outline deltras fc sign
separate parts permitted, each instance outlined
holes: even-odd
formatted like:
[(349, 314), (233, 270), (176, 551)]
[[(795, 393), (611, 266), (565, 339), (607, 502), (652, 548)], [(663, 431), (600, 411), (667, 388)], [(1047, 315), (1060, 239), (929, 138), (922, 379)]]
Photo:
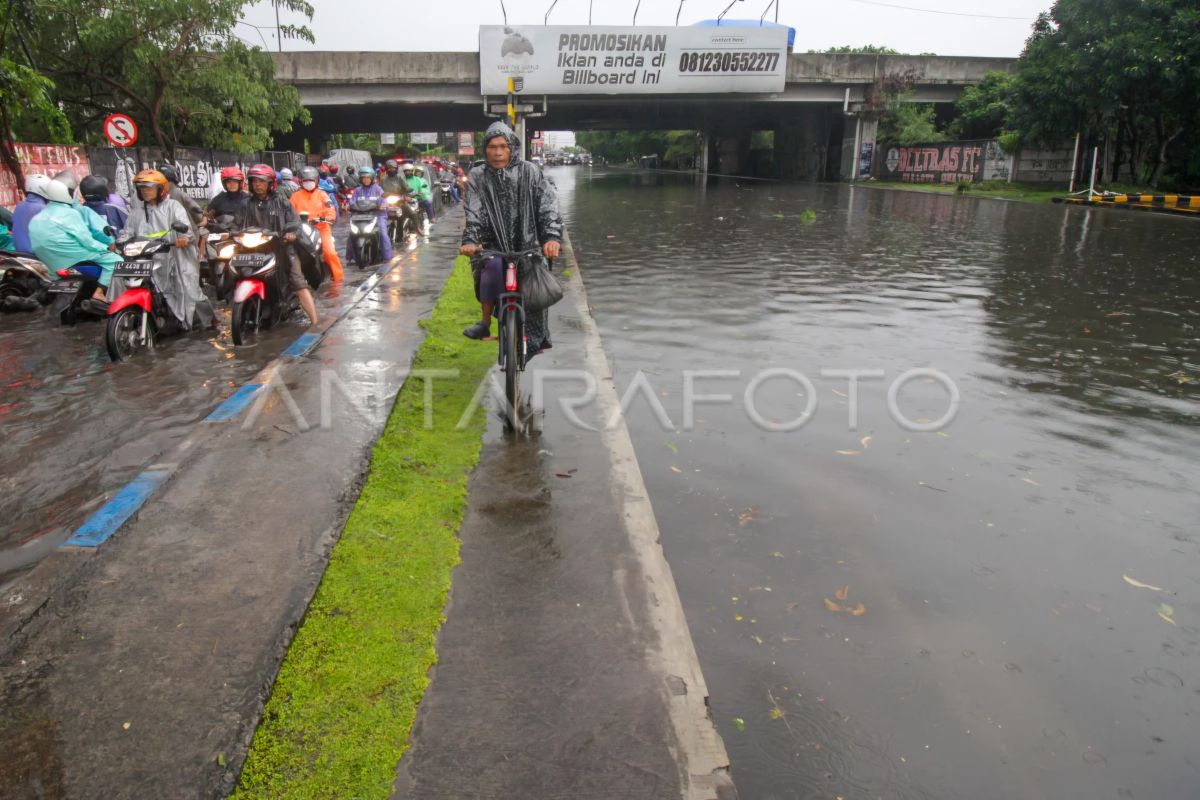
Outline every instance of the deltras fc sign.
[(784, 91), (787, 56), (787, 29), (782, 27), (647, 27), (531, 26), (484, 26), (479, 29), (481, 90), (484, 95), (505, 95), (509, 78), (516, 79), (519, 94), (531, 95), (593, 94), (760, 93)]

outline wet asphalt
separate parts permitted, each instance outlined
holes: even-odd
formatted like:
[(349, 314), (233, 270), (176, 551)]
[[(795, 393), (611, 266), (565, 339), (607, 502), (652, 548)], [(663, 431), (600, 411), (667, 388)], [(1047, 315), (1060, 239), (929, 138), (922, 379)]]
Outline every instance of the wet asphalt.
[[(0, 709), (0, 797), (221, 797), (233, 787), (262, 706), (289, 640), (321, 578), (328, 552), (355, 499), (370, 453), (422, 336), (417, 320), (432, 310), (457, 248), (458, 226), (449, 222), (415, 251), (401, 255), (392, 270), (339, 321), (307, 356), (280, 360), (270, 372), (258, 374), (267, 388), (232, 422), (196, 422), (178, 446), (161, 446), (154, 458), (171, 461), (172, 476), (136, 517), (100, 548), (56, 550), (6, 587)], [(264, 360), (305, 331), (300, 325), (285, 325), (265, 348)]]

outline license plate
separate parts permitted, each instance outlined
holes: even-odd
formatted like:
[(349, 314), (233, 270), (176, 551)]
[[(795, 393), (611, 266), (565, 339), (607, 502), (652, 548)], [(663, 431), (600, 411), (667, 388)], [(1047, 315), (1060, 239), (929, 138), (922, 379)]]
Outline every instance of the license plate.
[(265, 254), (238, 254), (233, 256), (230, 263), (234, 268), (245, 267), (261, 267), (268, 263), (270, 256)]
[(144, 278), (149, 277), (152, 273), (153, 261), (146, 260), (140, 261), (125, 262), (117, 266), (114, 271), (114, 277), (131, 278)]
[(58, 280), (49, 287), (50, 292), (56, 294), (73, 294), (77, 292), (83, 283), (82, 279)]

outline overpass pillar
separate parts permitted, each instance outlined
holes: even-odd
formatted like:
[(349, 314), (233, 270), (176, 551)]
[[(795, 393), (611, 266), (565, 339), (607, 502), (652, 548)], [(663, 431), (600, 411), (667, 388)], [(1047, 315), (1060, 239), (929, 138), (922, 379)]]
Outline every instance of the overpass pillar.
[(822, 107), (803, 109), (796, 118), (774, 130), (774, 158), (778, 176), (787, 179), (816, 181), (824, 179), (827, 160), (831, 120), (829, 109)]
[(709, 171), (710, 151), (711, 134), (702, 131), (700, 135), (699, 160), (697, 166), (701, 175), (707, 175)]
[[(868, 177), (876, 154), (874, 152), (879, 124), (877, 119), (866, 119), (861, 114), (850, 117), (854, 124), (847, 125), (842, 155), (841, 179), (848, 181), (854, 181)], [(859, 174), (864, 169), (868, 171), (866, 175)]]
[(748, 166), (751, 143), (752, 131), (747, 130), (727, 133), (718, 137), (717, 154), (719, 172), (728, 175), (737, 175)]

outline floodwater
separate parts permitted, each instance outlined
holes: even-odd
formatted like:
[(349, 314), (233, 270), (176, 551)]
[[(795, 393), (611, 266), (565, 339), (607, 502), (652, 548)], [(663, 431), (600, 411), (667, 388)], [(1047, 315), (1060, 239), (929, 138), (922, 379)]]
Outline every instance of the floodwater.
[[(0, 316), (0, 508), (0, 585), (56, 548), (109, 496), (182, 439), (240, 385), (246, 382), (306, 330), (302, 313), (262, 335), (254, 345), (237, 349), (230, 339), (228, 305), (219, 305), (219, 330), (165, 338), (155, 352), (140, 355), (128, 363), (112, 364), (104, 347), (104, 326), (99, 320), (62, 328), (56, 316), (38, 311)], [(317, 293), (319, 313), (327, 314), (371, 273), (348, 266), (342, 287), (324, 285)]]
[[(1200, 504), (1196, 492), (1200, 435), (1200, 224), (1170, 217), (836, 186), (731, 181), (701, 185), (680, 176), (552, 169), (620, 393), (641, 373), (650, 388), (632, 398), (629, 423), (741, 795), (748, 800), (800, 798), (1184, 798), (1200, 794)], [(685, 370), (726, 372), (693, 376), (695, 396), (730, 394), (729, 401), (696, 401), (689, 427), (684, 404)], [(958, 394), (957, 414), (938, 430), (910, 430), (937, 424), (951, 406), (951, 385)], [(876, 370), (852, 388), (838, 370)], [(911, 369), (937, 370), (897, 383)]]

